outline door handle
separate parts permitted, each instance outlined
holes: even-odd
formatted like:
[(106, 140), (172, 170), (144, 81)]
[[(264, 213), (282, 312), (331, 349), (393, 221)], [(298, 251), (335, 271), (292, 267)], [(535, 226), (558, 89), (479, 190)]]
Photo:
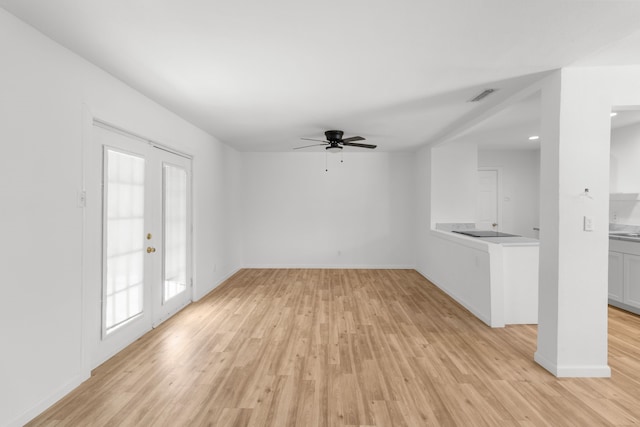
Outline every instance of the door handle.
[(147, 253), (152, 253), (156, 252), (156, 248), (152, 247), (147, 247)]

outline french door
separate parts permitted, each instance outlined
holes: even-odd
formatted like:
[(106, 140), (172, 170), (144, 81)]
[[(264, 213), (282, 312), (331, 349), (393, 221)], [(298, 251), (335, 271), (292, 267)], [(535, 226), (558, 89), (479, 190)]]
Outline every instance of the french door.
[(189, 158), (157, 147), (132, 135), (100, 125), (93, 125), (93, 155), (97, 166), (95, 183), (99, 183), (99, 200), (95, 201), (93, 212), (100, 215), (99, 228), (100, 259), (95, 261), (100, 263), (99, 298), (99, 333), (95, 335), (91, 365), (96, 366), (172, 315), (191, 301), (191, 162)]

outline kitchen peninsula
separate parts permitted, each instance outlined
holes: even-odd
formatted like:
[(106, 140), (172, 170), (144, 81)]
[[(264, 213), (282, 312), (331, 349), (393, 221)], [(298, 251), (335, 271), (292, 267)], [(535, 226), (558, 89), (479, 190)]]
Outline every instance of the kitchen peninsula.
[(538, 324), (538, 277), (539, 243), (537, 239), (511, 235), (502, 236), (500, 232), (496, 237), (475, 237), (464, 235), (459, 232), (473, 230), (473, 224), (438, 224), (430, 232), (432, 236), (441, 240), (444, 248), (451, 255), (447, 258), (454, 260), (447, 276), (429, 278), (443, 290), (488, 325), (492, 327), (503, 327), (509, 324)]

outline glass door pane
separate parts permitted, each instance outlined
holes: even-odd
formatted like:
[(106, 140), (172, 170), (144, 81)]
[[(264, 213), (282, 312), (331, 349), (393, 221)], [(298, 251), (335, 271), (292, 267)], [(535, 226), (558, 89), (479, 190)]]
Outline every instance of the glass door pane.
[(187, 289), (188, 266), (187, 259), (188, 237), (188, 196), (187, 173), (183, 168), (168, 164), (164, 164), (163, 171), (163, 208), (164, 240), (163, 303), (168, 301)]
[(145, 159), (131, 154), (121, 152), (105, 147), (104, 208), (104, 272), (103, 303), (104, 333), (108, 334), (142, 313), (144, 300), (144, 223)]

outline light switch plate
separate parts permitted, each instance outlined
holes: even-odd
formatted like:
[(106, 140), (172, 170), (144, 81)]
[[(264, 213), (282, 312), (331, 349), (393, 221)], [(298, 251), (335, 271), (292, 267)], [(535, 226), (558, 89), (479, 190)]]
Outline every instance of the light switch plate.
[(84, 190), (79, 190), (77, 194), (77, 207), (80, 208), (85, 208), (86, 206), (86, 191)]
[(585, 231), (593, 231), (593, 221), (592, 217), (586, 216), (584, 216), (583, 229)]

